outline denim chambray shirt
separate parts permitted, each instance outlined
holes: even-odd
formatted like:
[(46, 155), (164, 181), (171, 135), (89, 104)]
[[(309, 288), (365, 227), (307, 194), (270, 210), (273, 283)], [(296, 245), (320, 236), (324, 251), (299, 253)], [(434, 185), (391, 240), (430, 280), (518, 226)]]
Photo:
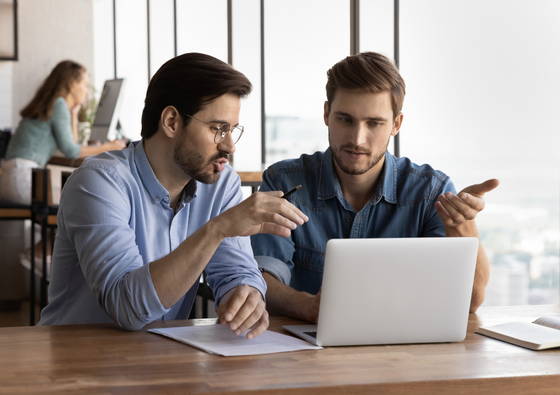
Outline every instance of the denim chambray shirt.
[(397, 158), (387, 151), (381, 178), (375, 193), (369, 202), (357, 213), (344, 198), (334, 167), (330, 148), (323, 152), (317, 152), (312, 155), (302, 155), (299, 159), (284, 160), (269, 167), (263, 174), (261, 191), (279, 190), (287, 192), (301, 183), (302, 187), (287, 199), (309, 217), (309, 221), (292, 232), (290, 238), (261, 234), (250, 237), (258, 266), (297, 290), (317, 294), (322, 283), (323, 267), (327, 241), (334, 238), (387, 238), (410, 237), (445, 237), (443, 224), (435, 208), (437, 196), (448, 191), (456, 193), (455, 188), (449, 177), (427, 165), (418, 166), (406, 158)]

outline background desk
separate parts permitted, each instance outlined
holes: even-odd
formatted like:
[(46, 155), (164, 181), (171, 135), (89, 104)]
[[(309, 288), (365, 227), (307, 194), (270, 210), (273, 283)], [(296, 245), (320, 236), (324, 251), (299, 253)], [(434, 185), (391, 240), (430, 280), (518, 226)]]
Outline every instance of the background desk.
[[(236, 171), (240, 177), (242, 186), (246, 186), (251, 187), (253, 193), (257, 191), (260, 184), (262, 180), (262, 171)], [(53, 156), (49, 161), (48, 164), (53, 165), (69, 167), (79, 167), (82, 163), (85, 158), (69, 158)]]
[[(0, 394), (52, 393), (109, 394), (241, 393), (290, 394), (370, 394), (374, 392), (397, 394), (474, 394), (509, 394), (558, 393), (560, 386), (560, 348), (536, 352), (473, 333), (481, 325), (489, 325), (516, 320), (529, 321), (543, 315), (560, 315), (560, 306), (482, 307), (478, 313), (470, 315), (466, 340), (460, 343), (384, 346), (338, 347), (296, 352), (242, 357), (227, 357), (214, 356), (161, 336), (147, 333), (146, 328), (214, 323), (214, 319), (152, 323), (139, 332), (126, 332), (112, 324), (71, 326), (0, 328)], [(284, 317), (272, 317), (270, 329), (285, 333), (280, 325), (298, 322)]]

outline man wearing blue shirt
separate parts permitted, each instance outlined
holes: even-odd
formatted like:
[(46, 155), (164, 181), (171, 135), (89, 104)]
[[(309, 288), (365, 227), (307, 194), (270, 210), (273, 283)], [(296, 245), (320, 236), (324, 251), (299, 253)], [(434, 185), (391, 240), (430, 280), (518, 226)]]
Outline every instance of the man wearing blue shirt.
[[(328, 128), (329, 147), (326, 151), (282, 161), (271, 166), (264, 172), (260, 191), (288, 191), (298, 185), (303, 186), (288, 199), (309, 216), (309, 222), (293, 231), (290, 237), (254, 235), (251, 239), (256, 259), (267, 283), (267, 308), (271, 314), (284, 315), (317, 323), (326, 243), (331, 238), (453, 237), (478, 236), (474, 219), (484, 206), (483, 195), (498, 185), (498, 180), (489, 180), (482, 184), (470, 186), (457, 195), (454, 186), (449, 177), (427, 165), (416, 165), (406, 158), (396, 158), (387, 151), (390, 138), (398, 133), (403, 121), (402, 107), (405, 94), (405, 83), (395, 65), (386, 57), (376, 53), (367, 52), (347, 57), (328, 70), (327, 97), (324, 107), (324, 121)], [(484, 300), (484, 292), (489, 276), (489, 264), (484, 250), (480, 244), (478, 255), (470, 310), (474, 312)]]
[(62, 194), (58, 216), (58, 232), (55, 244), (48, 306), (42, 311), (40, 325), (115, 322), (128, 330), (137, 330), (153, 320), (187, 319), (193, 303), (201, 272), (206, 269), (208, 282), (214, 292), (219, 320), (238, 335), (251, 328), (247, 335), (249, 339), (259, 335), (269, 326), (264, 300), (266, 287), (253, 256), (248, 236), (260, 231), (287, 237), (292, 230), (306, 221), (307, 217), (281, 196), (281, 192), (257, 194), (242, 202), (239, 177), (227, 163), (228, 156), (235, 151), (234, 145), (244, 130), (238, 123), (240, 102), (252, 89), (249, 79), (225, 63), (207, 55), (193, 53), (176, 57), (165, 63), (150, 81), (142, 117), (142, 140), (132, 143), (125, 150), (106, 153), (88, 159), (69, 177)]

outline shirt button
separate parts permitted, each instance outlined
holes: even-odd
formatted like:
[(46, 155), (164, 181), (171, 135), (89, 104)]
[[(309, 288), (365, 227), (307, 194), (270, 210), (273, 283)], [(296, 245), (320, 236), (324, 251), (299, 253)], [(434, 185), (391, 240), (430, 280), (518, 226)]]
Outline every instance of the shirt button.
[(167, 202), (168, 202), (170, 198), (168, 197), (170, 196), (165, 196), (164, 200)]
[(353, 219), (350, 215), (348, 218), (347, 216), (347, 221), (350, 222), (354, 221), (353, 220)]
[(155, 197), (154, 200), (157, 204), (160, 200), (160, 198), (159, 197)]

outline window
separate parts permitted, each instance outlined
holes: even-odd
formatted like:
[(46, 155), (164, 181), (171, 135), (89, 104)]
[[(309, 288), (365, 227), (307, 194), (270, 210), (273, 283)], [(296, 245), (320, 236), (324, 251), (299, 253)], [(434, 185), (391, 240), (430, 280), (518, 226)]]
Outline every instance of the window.
[[(559, 303), (560, 181), (560, 121), (556, 114), (560, 104), (560, 54), (549, 39), (560, 37), (560, 26), (554, 18), (560, 14), (560, 3), (554, 0), (531, 2), (516, 0), (428, 1), (400, 0), (400, 68), (407, 85), (403, 126), (400, 133), (400, 155), (409, 157), (418, 164), (427, 163), (451, 176), (458, 190), (490, 178), (500, 178), (501, 185), (485, 197), (487, 207), (477, 220), (480, 236), (492, 265), (490, 282), (485, 305)], [(243, 103), (239, 121), (247, 130), (235, 149), (234, 166), (239, 170), (259, 170), (262, 165), (328, 148), (327, 129), (322, 119), (327, 69), (350, 53), (350, 0), (307, 0), (214, 0), (203, 2), (191, 0), (99, 0), (94, 2), (95, 22), (95, 82), (99, 92), (105, 79), (114, 77), (110, 64), (115, 61), (116, 76), (126, 78), (128, 82), (121, 118), (126, 136), (136, 140), (140, 135), (140, 118), (148, 80), (163, 63), (175, 54), (194, 51), (208, 53), (232, 64), (252, 81), (255, 90)], [(394, 56), (394, 0), (360, 0), (359, 5), (359, 48)], [(113, 55), (111, 23), (113, 3), (116, 9), (116, 60)], [(228, 17), (232, 21), (230, 37), (228, 33)], [(261, 7), (264, 3), (264, 18), (261, 22)], [(261, 150), (264, 136), (264, 160)], [(148, 40), (148, 8), (150, 28)]]
[(501, 185), (485, 197), (487, 207), (477, 219), (481, 239), (492, 265), (485, 305), (542, 304), (557, 304), (559, 300), (559, 260), (560, 142), (560, 122), (556, 116), (560, 103), (560, 53), (550, 45), (548, 37), (560, 37), (560, 27), (556, 21), (560, 6), (557, 2), (489, 1), (450, 2), (443, 0), (429, 2), (401, 1), (400, 68), (407, 84), (407, 94), (403, 111), (405, 115), (400, 137), (401, 155), (409, 157), (417, 163), (428, 163), (450, 175), (458, 190), (490, 178), (499, 178)]

